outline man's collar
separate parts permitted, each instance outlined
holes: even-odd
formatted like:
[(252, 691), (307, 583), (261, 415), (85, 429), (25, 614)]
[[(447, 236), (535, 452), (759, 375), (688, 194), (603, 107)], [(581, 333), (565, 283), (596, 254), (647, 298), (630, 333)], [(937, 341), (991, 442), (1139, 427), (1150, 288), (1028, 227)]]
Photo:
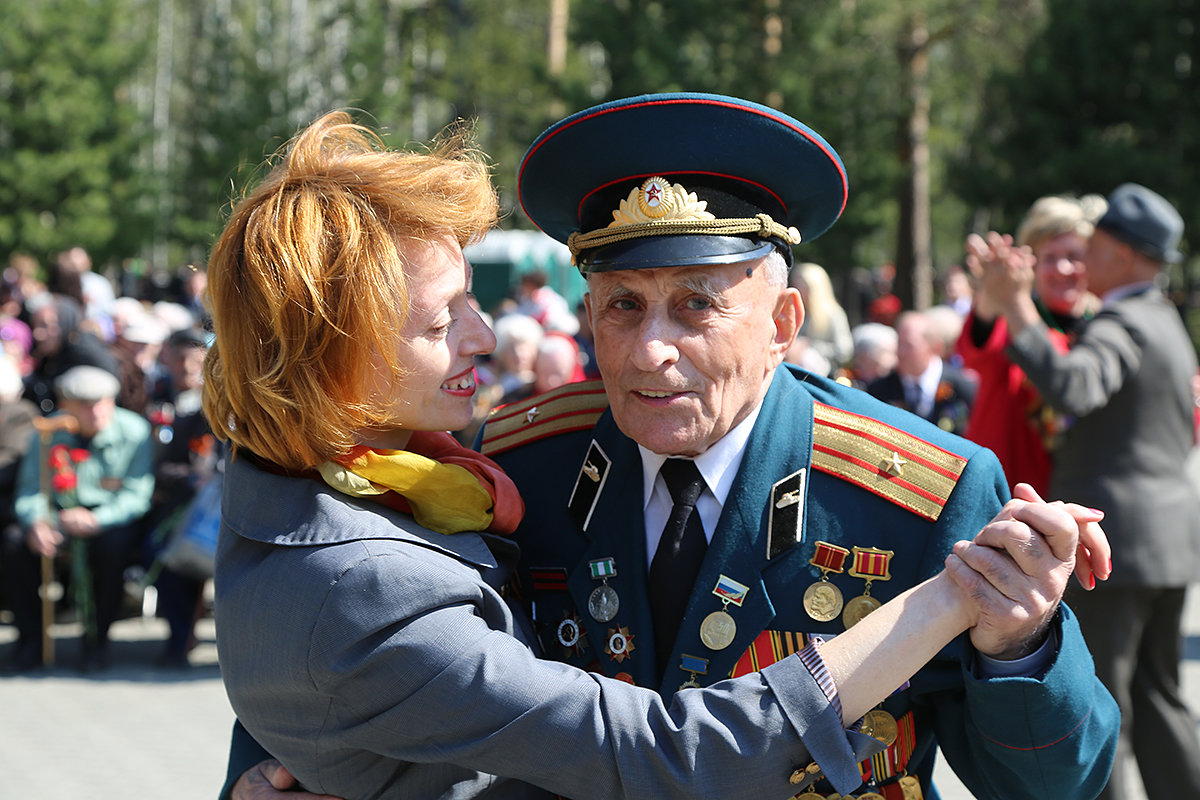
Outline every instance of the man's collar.
[[(694, 459), (697, 467), (709, 490), (723, 507), (732, 486), (751, 432), (762, 408), (761, 401), (745, 419), (733, 428), (707, 450)], [(669, 456), (655, 453), (638, 444), (643, 467), (643, 504), (648, 503), (653, 491), (653, 486), (662, 465)]]
[(1102, 307), (1108, 307), (1114, 303), (1134, 295), (1153, 289), (1157, 286), (1154, 280), (1149, 281), (1143, 281), (1124, 285), (1112, 289), (1103, 295), (1102, 300)]

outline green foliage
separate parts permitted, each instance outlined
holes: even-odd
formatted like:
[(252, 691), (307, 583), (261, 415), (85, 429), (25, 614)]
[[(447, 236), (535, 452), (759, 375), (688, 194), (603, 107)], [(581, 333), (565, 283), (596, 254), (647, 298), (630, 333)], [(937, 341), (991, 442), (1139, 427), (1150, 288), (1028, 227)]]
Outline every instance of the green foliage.
[(132, 4), (126, 0), (47, 0), (37, 3), (3, 0), (0, 9), (0, 137), (0, 255), (21, 249), (44, 261), (54, 252), (78, 244), (88, 249), (99, 263), (138, 251), (145, 240), (145, 210), (140, 201), (146, 176), (139, 159), (147, 128), (132, 98), (133, 79), (146, 54), (144, 44), (125, 35)]
[(998, 224), (1011, 231), (1030, 204), (1041, 194), (1107, 192), (1129, 180), (1150, 186), (1176, 204), (1193, 231), (1200, 222), (1200, 190), (1190, 166), (1200, 162), (1200, 70), (1196, 62), (1200, 4), (1192, 0), (1149, 0), (1131, 5), (1109, 0), (1048, 0), (1048, 25), (1030, 47), (1026, 66), (995, 75), (990, 85), (988, 109), (972, 140), (970, 156), (955, 166), (953, 188), (971, 203), (994, 207)]

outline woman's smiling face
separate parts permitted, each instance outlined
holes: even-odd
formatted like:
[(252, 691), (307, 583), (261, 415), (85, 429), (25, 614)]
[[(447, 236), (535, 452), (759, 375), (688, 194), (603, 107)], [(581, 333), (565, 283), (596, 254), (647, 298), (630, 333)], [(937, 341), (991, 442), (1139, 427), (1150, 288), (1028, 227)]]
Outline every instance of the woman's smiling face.
[(396, 358), (404, 374), (394, 381), (382, 358), (377, 358), (370, 398), (388, 410), (390, 420), (384, 429), (365, 433), (363, 444), (402, 450), (411, 430), (455, 431), (467, 426), (472, 418), (476, 387), (474, 357), (491, 352), (496, 344), (495, 336), (470, 301), (471, 269), (454, 239), (446, 238), (429, 243), (401, 242), (409, 291), (409, 311), (396, 339)]

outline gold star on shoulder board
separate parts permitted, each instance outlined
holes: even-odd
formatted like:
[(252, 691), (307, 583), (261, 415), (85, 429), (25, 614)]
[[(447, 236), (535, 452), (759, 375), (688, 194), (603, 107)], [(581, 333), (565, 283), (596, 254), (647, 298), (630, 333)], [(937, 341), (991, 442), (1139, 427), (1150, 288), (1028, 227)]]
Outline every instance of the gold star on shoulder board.
[(898, 477), (903, 475), (903, 467), (909, 462), (902, 458), (899, 453), (894, 451), (889, 462), (887, 463), (885, 468), (888, 474)]

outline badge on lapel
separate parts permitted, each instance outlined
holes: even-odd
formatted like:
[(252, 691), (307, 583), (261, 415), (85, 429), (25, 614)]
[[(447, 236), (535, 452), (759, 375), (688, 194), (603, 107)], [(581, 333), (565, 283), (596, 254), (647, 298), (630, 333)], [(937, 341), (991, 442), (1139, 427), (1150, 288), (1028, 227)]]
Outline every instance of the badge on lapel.
[(586, 531), (600, 493), (607, 478), (612, 462), (594, 439), (581, 466), (568, 506), (569, 513), (581, 528)]
[(775, 483), (771, 488), (767, 542), (767, 560), (775, 558), (802, 541), (802, 525), (806, 487), (806, 468), (802, 468)]

